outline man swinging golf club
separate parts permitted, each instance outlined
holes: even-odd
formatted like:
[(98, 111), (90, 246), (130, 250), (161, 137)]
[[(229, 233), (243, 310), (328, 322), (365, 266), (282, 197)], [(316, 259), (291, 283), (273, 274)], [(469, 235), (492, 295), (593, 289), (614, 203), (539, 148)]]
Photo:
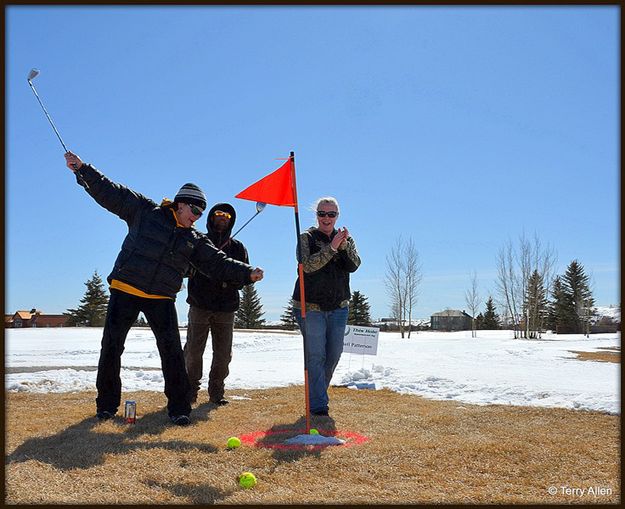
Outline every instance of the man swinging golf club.
[(113, 418), (121, 402), (121, 358), (127, 333), (142, 311), (155, 336), (161, 360), (169, 418), (175, 425), (189, 425), (191, 387), (188, 380), (178, 327), (177, 315), (174, 301), (181, 288), (183, 277), (190, 267), (209, 276), (238, 285), (259, 281), (263, 278), (263, 270), (226, 257), (206, 236), (193, 228), (193, 224), (202, 214), (207, 205), (205, 195), (199, 187), (191, 183), (183, 185), (172, 201), (165, 200), (159, 205), (150, 199), (120, 184), (114, 183), (92, 166), (85, 163), (76, 155), (69, 151), (64, 154), (67, 166), (76, 176), (78, 182), (96, 202), (125, 221), (128, 226), (128, 232), (110, 275), (106, 278), (110, 285), (110, 297), (103, 334), (97, 377), (96, 416), (102, 420)]

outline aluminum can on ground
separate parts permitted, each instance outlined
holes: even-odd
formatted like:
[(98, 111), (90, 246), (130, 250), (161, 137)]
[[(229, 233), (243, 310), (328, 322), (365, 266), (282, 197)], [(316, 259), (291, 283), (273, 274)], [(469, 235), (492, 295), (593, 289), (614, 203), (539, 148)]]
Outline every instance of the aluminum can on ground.
[(125, 422), (133, 424), (136, 423), (136, 402), (128, 399), (125, 403), (124, 414)]

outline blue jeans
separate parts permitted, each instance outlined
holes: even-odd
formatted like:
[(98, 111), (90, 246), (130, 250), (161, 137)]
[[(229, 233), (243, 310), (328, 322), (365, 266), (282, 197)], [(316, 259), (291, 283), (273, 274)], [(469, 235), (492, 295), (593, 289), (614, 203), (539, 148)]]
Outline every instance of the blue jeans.
[(306, 363), (308, 373), (310, 412), (328, 411), (329, 398), (327, 392), (333, 374), (342, 354), (345, 329), (348, 317), (349, 307), (327, 311), (310, 311), (306, 312), (305, 324), (306, 330), (302, 331), (302, 323), (301, 310), (294, 308), (294, 314), (304, 338), (307, 356)]

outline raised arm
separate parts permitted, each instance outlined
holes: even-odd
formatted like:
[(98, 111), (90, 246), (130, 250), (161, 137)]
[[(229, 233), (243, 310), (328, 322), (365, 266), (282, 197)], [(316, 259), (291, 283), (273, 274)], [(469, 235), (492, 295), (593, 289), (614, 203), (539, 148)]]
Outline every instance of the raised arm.
[(157, 205), (152, 200), (120, 184), (113, 182), (92, 166), (83, 162), (79, 156), (68, 151), (65, 155), (67, 167), (76, 175), (78, 183), (82, 185), (90, 196), (92, 196), (97, 203), (106, 209), (115, 214), (125, 221), (129, 222), (137, 212), (143, 208), (151, 208)]

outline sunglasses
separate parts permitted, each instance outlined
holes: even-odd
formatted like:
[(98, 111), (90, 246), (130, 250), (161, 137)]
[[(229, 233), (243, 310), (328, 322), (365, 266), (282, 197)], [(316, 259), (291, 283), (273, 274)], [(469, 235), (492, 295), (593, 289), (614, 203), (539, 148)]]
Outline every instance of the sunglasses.
[(323, 211), (317, 211), (317, 216), (320, 217), (324, 217), (335, 218), (338, 214), (338, 212), (334, 211), (327, 211), (329, 212)]
[(219, 210), (215, 210), (217, 211), (214, 211), (214, 215), (218, 217), (224, 217), (227, 219), (231, 219), (232, 215), (230, 213)]
[(189, 207), (193, 215), (200, 217), (203, 213), (203, 210), (192, 204), (187, 204)]

